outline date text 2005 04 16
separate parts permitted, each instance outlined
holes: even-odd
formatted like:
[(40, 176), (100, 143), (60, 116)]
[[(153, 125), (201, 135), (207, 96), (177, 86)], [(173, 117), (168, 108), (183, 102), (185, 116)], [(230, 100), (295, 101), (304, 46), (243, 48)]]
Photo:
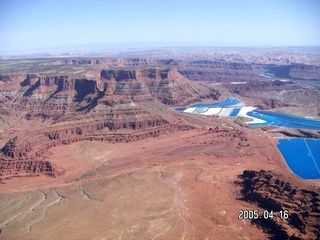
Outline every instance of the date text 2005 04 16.
[(271, 211), (265, 210), (261, 211), (257, 210), (239, 210), (238, 213), (238, 219), (242, 220), (245, 219), (250, 219), (248, 220), (255, 219), (274, 219), (279, 218), (284, 219), (288, 219), (289, 215), (289, 211), (287, 210), (282, 210), (278, 212)]

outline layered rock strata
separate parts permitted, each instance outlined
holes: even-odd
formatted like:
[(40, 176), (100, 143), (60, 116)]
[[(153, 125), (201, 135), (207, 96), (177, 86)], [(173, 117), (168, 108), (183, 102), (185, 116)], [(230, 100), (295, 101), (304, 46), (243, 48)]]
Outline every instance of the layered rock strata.
[[(190, 129), (192, 126), (182, 125), (177, 125), (155, 113), (151, 113), (144, 105), (151, 101), (167, 105), (184, 105), (204, 99), (218, 99), (221, 94), (213, 89), (193, 83), (184, 77), (174, 68), (151, 68), (147, 69), (121, 70), (102, 70), (98, 80), (86, 79), (75, 79), (68, 76), (43, 76), (35, 74), (29, 74), (20, 83), (7, 79), (8, 84), (1, 91), (1, 109), (4, 129), (13, 129), (15, 123), (33, 127), (13, 136), (8, 132), (2, 136), (9, 138), (0, 149), (0, 179), (6, 179), (16, 177), (42, 174), (54, 177), (64, 172), (57, 166), (52, 166), (50, 162), (46, 161), (47, 150), (53, 147), (80, 141), (128, 142), (158, 136), (165, 133)], [(41, 127), (34, 126), (34, 122), (41, 125)], [(140, 106), (140, 102), (145, 104)]]
[(115, 95), (119, 95), (123, 97), (123, 101), (132, 101), (136, 102), (139, 101), (156, 99), (167, 105), (186, 105), (194, 102), (201, 101), (201, 99), (217, 99), (220, 95), (218, 92), (210, 88), (192, 83), (181, 75), (175, 68), (170, 69), (149, 69), (129, 71), (121, 70), (114, 70), (102, 71), (100, 85), (105, 84), (107, 92)]
[(233, 81), (237, 80), (248, 81), (261, 79), (260, 73), (271, 73), (275, 77), (291, 79), (302, 79), (307, 80), (309, 79), (320, 80), (320, 67), (312, 65), (293, 63), (283, 64), (285, 63), (274, 64), (260, 63), (258, 59), (256, 62), (248, 63), (226, 60), (223, 59), (219, 60), (208, 60), (188, 61), (168, 59), (169, 60), (161, 59), (146, 59), (138, 58), (116, 59), (109, 58), (111, 59), (71, 59), (58, 62), (61, 64), (76, 65), (98, 65), (112, 67), (136, 67), (147, 66), (168, 65), (175, 66), (179, 71), (183, 75), (189, 79), (197, 81), (199, 80), (204, 81)]
[(320, 99), (320, 92), (318, 91), (302, 85), (293, 81), (285, 81), (276, 80), (272, 81), (256, 81), (248, 82), (240, 84), (225, 84), (225, 86), (231, 93), (250, 98), (254, 98), (258, 108), (264, 109), (292, 106), (297, 106), (301, 105), (304, 106), (307, 101), (310, 107), (311, 105), (318, 106)]
[(196, 61), (185, 63), (180, 63), (178, 68), (180, 73), (187, 77), (187, 78), (191, 79), (195, 81), (219, 81), (223, 82), (238, 81), (249, 81), (259, 79), (259, 73), (262, 73), (263, 71), (262, 67), (260, 66), (243, 63), (227, 62), (219, 61), (199, 60), (201, 61)]
[(270, 65), (266, 67), (270, 73), (272, 73), (276, 76), (274, 77), (289, 78), (302, 79), (306, 80), (311, 79), (316, 80), (320, 80), (320, 68), (319, 66), (300, 64), (293, 64), (291, 65)]

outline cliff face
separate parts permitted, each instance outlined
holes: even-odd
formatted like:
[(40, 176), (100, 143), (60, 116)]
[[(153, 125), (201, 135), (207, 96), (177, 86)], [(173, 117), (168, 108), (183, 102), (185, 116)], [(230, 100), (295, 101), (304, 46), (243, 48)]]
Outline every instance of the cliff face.
[(248, 81), (258, 79), (259, 72), (262, 72), (262, 67), (243, 63), (226, 62), (212, 61), (195, 61), (187, 63), (183, 64), (181, 62), (179, 68), (179, 72), (188, 78), (196, 81), (200, 80), (219, 81), (226, 81), (224, 82), (233, 81)]
[(12, 82), (18, 83), (23, 81), (26, 77), (26, 75), (24, 74), (18, 74), (6, 75), (2, 75), (0, 72), (0, 86), (1, 88), (7, 85), (11, 85)]
[(138, 67), (142, 67), (146, 66), (149, 67), (161, 65), (170, 65), (174, 61), (166, 60), (155, 59), (133, 58), (109, 58), (105, 59), (69, 59), (63, 60), (58, 61), (58, 64), (79, 65), (94, 65), (99, 66), (102, 68), (106, 68), (108, 67), (113, 68), (134, 67), (134, 68)]
[(174, 67), (169, 69), (149, 69), (128, 71), (122, 70), (110, 70), (101, 72), (101, 80), (100, 84), (105, 84), (108, 93), (111, 93), (115, 95), (122, 96), (123, 101), (142, 101), (156, 99), (165, 104), (170, 105), (186, 105), (193, 102), (199, 101), (202, 99), (210, 98), (217, 99), (221, 95), (213, 89), (202, 86), (199, 86), (191, 82), (180, 74)]
[(284, 81), (276, 80), (274, 81), (255, 81), (249, 82), (242, 84), (225, 84), (225, 86), (232, 94), (236, 94), (247, 97), (255, 99), (256, 106), (262, 109), (266, 109), (273, 108), (289, 106), (299, 106), (308, 103), (310, 107), (311, 105), (318, 106), (320, 99), (320, 92), (315, 89), (306, 88), (306, 87), (295, 81)]
[(0, 75), (0, 81), (5, 82), (5, 83), (11, 80), (10, 77), (11, 76), (5, 75)]
[(109, 109), (100, 114), (91, 112), (87, 114), (80, 114), (76, 117), (72, 117), (65, 115), (54, 124), (47, 128), (31, 131), (19, 135), (11, 139), (4, 145), (0, 151), (0, 182), (15, 177), (32, 176), (36, 176), (41, 174), (52, 177), (60, 176), (65, 171), (57, 166), (53, 166), (50, 162), (45, 160), (48, 150), (53, 147), (61, 145), (67, 145), (75, 142), (84, 141), (103, 141), (112, 143), (137, 141), (152, 137), (156, 137), (170, 132), (187, 130), (192, 128), (192, 126), (172, 124), (159, 116), (154, 115), (149, 112), (137, 107), (133, 108), (128, 107), (121, 110), (115, 110)]
[[(20, 83), (21, 86), (24, 87), (28, 86), (31, 87), (35, 85), (36, 83), (40, 88), (41, 86), (48, 87), (56, 87), (58, 91), (74, 90), (77, 83), (78, 82), (84, 82), (84, 80), (80, 79), (71, 79), (70, 80), (68, 76), (39, 76), (36, 74), (28, 74), (25, 80)], [(88, 81), (90, 80), (85, 80)]]
[(284, 65), (286, 66), (280, 65), (281, 66), (275, 65), (270, 65), (266, 67), (270, 73), (272, 73), (276, 76), (274, 77), (289, 78), (303, 79), (307, 80), (309, 79), (320, 80), (320, 67), (318, 66), (299, 64), (295, 64), (291, 65)]
[[(102, 70), (98, 80), (84, 79), (74, 79), (67, 76), (42, 76), (31, 74), (24, 77), (20, 84), (8, 79), (1, 91), (0, 101), (1, 105), (0, 109), (3, 114), (0, 119), (2, 126), (9, 128), (12, 122), (33, 126), (27, 133), (21, 133), (14, 135), (8, 133), (6, 142), (1, 146), (0, 155), (0, 179), (9, 179), (13, 177), (37, 175), (42, 174), (53, 177), (59, 175), (63, 170), (47, 161), (45, 156), (48, 149), (55, 146), (81, 141), (129, 142), (156, 136), (169, 132), (186, 130), (191, 128), (190, 126), (178, 125), (155, 113), (152, 107), (148, 108), (148, 101), (152, 101), (157, 104), (176, 105), (174, 104), (184, 105), (207, 98), (216, 99), (220, 96), (219, 92), (205, 86), (198, 85), (185, 78), (175, 68), (149, 68), (147, 69), (125, 70)], [(39, 123), (42, 127), (37, 128), (33, 125)], [(144, 103), (140, 107), (139, 103)]]
[(128, 70), (104, 70), (101, 72), (101, 76), (103, 79), (110, 80), (114, 80), (118, 82), (124, 80), (140, 80), (162, 80), (171, 78), (172, 79), (183, 79), (183, 77), (176, 72), (178, 71), (174, 68), (168, 69), (170, 68), (164, 69), (153, 68), (149, 69), (139, 69), (130, 71)]
[(248, 81), (261, 79), (260, 74), (267, 72), (274, 74), (274, 76), (284, 78), (313, 79), (320, 80), (320, 67), (311, 65), (299, 64), (284, 65), (288, 61), (276, 63), (278, 64), (267, 64), (268, 61), (262, 61), (261, 63), (258, 56), (257, 59), (252, 60), (252, 63), (235, 62), (228, 59), (227, 61), (222, 58), (221, 60), (209, 60), (187, 61), (168, 59), (145, 59), (141, 58), (99, 59), (69, 59), (57, 62), (60, 64), (77, 65), (97, 65), (106, 68), (113, 68), (155, 66), (164, 65), (176, 67), (181, 74), (189, 79), (196, 81), (223, 81), (227, 82), (234, 81)]
[[(48, 100), (61, 91), (75, 91), (74, 98), (76, 102), (82, 102), (88, 95), (97, 94), (104, 95), (105, 100), (112, 99), (115, 97), (120, 98), (122, 102), (139, 101), (153, 100), (157, 99), (163, 103), (170, 105), (187, 104), (207, 98), (218, 99), (219, 93), (213, 89), (197, 85), (188, 80), (179, 73), (176, 68), (168, 68), (164, 69), (158, 68), (148, 68), (150, 69), (122, 70), (102, 70), (100, 76), (100, 80), (78, 79), (71, 79), (67, 76), (49, 76), (27, 75), (26, 79), (19, 84), (25, 89), (23, 96), (28, 97), (41, 94)], [(99, 99), (103, 98), (100, 95)]]
[(299, 64), (301, 65), (292, 65), (292, 66), (289, 73), (292, 78), (305, 79), (313, 79), (320, 80), (320, 68), (319, 66), (305, 65)]
[(258, 81), (250, 82), (242, 84), (233, 84), (225, 85), (229, 90), (231, 93), (238, 94), (244, 96), (251, 96), (255, 94), (255, 93), (264, 92), (279, 92), (283, 90), (287, 90), (292, 91), (302, 88), (300, 86), (294, 83), (289, 81), (285, 82), (277, 80), (275, 81)]

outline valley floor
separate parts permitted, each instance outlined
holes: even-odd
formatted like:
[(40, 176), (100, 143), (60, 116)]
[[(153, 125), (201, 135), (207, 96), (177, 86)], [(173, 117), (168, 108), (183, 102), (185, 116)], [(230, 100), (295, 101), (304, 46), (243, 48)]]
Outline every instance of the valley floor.
[[(256, 209), (254, 205), (238, 200), (240, 189), (234, 183), (245, 169), (280, 171), (298, 185), (315, 185), (320, 186), (318, 182), (305, 182), (292, 176), (275, 147), (275, 139), (266, 137), (263, 131), (249, 129), (246, 133), (221, 127), (213, 129), (195, 129), (130, 143), (122, 143), (80, 142), (50, 149), (50, 161), (61, 166), (66, 172), (63, 176), (55, 178), (42, 177), (28, 178), (15, 178), (0, 186), (0, 213), (1, 239), (176, 239), (258, 239), (265, 238), (263, 231), (251, 225), (249, 220), (238, 220), (238, 211), (242, 209)], [(261, 140), (265, 143), (263, 147), (257, 145)]]

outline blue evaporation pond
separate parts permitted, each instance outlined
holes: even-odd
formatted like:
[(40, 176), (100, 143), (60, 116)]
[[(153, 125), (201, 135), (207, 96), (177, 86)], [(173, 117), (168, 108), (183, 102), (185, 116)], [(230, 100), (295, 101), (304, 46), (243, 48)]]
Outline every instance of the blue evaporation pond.
[(229, 117), (236, 117), (240, 111), (242, 109), (238, 108), (234, 108), (236, 109), (233, 109), (231, 113), (230, 112)]
[(295, 174), (304, 179), (320, 179), (320, 139), (279, 139), (277, 146), (282, 155), (286, 162), (289, 167)]
[(175, 111), (183, 112), (183, 111), (187, 109), (188, 108), (175, 108)]
[(226, 107), (236, 105), (242, 105), (242, 102), (234, 98), (226, 98), (223, 102), (211, 103), (205, 103), (195, 104), (188, 107), (202, 108), (206, 108), (219, 107)]
[(312, 119), (300, 117), (292, 115), (279, 113), (275, 112), (271, 112), (258, 110), (254, 110), (249, 112), (246, 115), (261, 119), (267, 122), (263, 123), (248, 123), (248, 126), (278, 126), (282, 126), (290, 128), (300, 128), (316, 130), (320, 130), (320, 121)]

